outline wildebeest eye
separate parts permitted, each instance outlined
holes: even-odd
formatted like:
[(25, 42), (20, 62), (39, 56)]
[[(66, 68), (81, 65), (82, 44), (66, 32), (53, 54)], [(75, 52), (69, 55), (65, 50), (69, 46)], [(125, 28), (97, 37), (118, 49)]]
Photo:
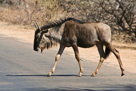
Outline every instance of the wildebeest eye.
[(42, 33), (47, 33), (48, 31), (48, 29), (44, 30), (43, 29)]

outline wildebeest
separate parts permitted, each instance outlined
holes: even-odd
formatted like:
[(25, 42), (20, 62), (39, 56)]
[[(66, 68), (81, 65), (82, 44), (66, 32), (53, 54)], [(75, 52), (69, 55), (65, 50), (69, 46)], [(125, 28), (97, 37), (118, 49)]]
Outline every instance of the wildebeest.
[[(97, 46), (100, 56), (100, 61), (96, 69), (92, 74), (91, 76), (95, 76), (100, 68), (105, 59), (107, 58), (111, 51), (115, 55), (119, 63), (121, 71), (121, 76), (125, 75), (124, 68), (122, 63), (120, 57), (119, 51), (116, 50), (111, 43), (111, 28), (107, 25), (103, 23), (95, 23), (83, 22), (77, 19), (69, 17), (70, 18), (61, 19), (61, 20), (49, 23), (41, 27), (39, 27), (37, 23), (34, 23), (36, 28), (34, 42), (34, 50), (37, 51), (40, 47), (42, 53), (44, 49), (47, 49), (52, 47), (58, 44), (60, 44), (60, 47), (58, 52), (55, 58), (55, 62), (52, 69), (49, 73), (48, 76), (52, 76), (51, 75), (55, 70), (57, 63), (65, 48), (66, 47), (72, 47), (74, 51), (75, 55), (75, 57), (77, 60), (79, 64), (80, 71), (78, 75), (79, 76), (81, 76), (83, 72), (83, 69), (81, 65), (80, 58), (79, 54), (78, 47), (87, 48), (91, 47), (95, 45)], [(106, 47), (104, 51), (103, 46), (105, 46)]]

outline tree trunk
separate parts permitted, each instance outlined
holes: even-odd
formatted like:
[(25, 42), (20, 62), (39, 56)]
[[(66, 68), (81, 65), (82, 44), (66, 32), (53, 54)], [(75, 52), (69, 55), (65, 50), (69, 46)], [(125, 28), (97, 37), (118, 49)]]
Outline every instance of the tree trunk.
[(38, 4), (38, 0), (35, 0), (35, 8)]
[(136, 39), (136, 25), (135, 27), (135, 31), (134, 29), (135, 37)]

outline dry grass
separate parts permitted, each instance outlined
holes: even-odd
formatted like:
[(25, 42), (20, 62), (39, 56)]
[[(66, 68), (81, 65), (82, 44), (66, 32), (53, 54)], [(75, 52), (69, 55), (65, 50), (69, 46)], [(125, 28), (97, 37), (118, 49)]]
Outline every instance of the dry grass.
[(39, 5), (35, 6), (31, 4), (30, 3), (29, 7), (25, 8), (24, 6), (20, 6), (16, 5), (12, 6), (7, 5), (9, 6), (0, 7), (0, 20), (3, 21), (9, 22), (13, 24), (31, 25), (33, 25), (33, 21), (37, 21), (39, 24), (40, 25), (46, 24), (47, 22), (51, 21), (64, 17), (65, 13), (66, 12), (61, 12), (64, 10), (60, 8), (57, 3), (57, 0), (53, 1), (53, 0), (50, 1), (45, 3), (46, 2), (39, 2), (42, 4), (37, 4)]
[(26, 12), (22, 11), (18, 9), (12, 8), (2, 8), (0, 11), (1, 12), (0, 15), (0, 20), (5, 21), (12, 22), (10, 23), (16, 24), (20, 24), (25, 23), (28, 18), (27, 19), (26, 15), (27, 17)]

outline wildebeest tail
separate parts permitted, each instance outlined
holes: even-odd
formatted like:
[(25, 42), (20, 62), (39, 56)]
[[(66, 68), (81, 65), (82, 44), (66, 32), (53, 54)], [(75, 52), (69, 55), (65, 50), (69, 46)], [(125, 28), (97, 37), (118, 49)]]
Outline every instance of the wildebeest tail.
[(105, 58), (104, 56), (105, 60), (109, 55), (111, 51), (106, 47), (105, 52)]

